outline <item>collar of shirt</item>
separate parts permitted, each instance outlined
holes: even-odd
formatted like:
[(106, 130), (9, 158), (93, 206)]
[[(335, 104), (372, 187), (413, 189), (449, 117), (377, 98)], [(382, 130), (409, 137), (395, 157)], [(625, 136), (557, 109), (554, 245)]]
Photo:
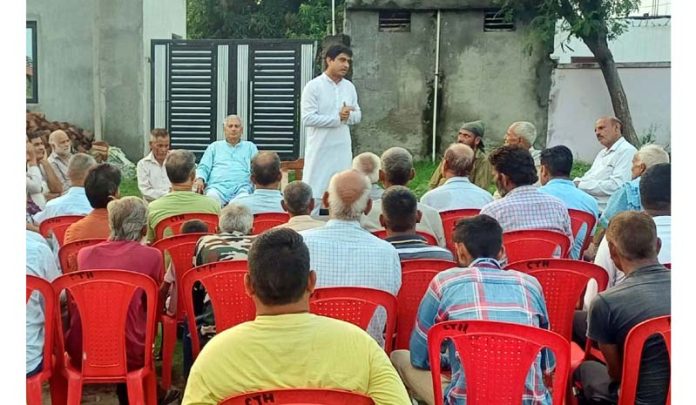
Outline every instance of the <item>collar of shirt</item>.
[(528, 185), (524, 186), (520, 186), (515, 188), (507, 193), (505, 196), (506, 197), (513, 195), (529, 193), (533, 193), (538, 191), (536, 186), (532, 185)]
[(69, 161), (72, 154), (68, 157), (67, 162), (65, 161), (58, 155), (54, 152), (52, 152), (47, 159), (49, 161), (58, 161), (64, 164), (65, 165), (67, 165)]
[(266, 189), (255, 189), (253, 193), (254, 194), (260, 195), (277, 196), (282, 196), (282, 194), (280, 190)]
[(473, 267), (482, 268), (497, 269), (502, 270), (503, 268), (500, 262), (493, 258), (477, 258), (468, 266), (469, 268)]
[(336, 219), (329, 219), (326, 224), (324, 228), (329, 228), (333, 227), (340, 228), (353, 228), (357, 229), (364, 230), (361, 226), (359, 220), (349, 220), (351, 221)]
[(659, 264), (654, 265), (650, 265), (642, 267), (636, 270), (625, 276), (625, 280), (626, 279), (634, 277), (638, 277), (652, 273), (662, 271), (667, 271), (663, 265)]
[(68, 190), (64, 195), (65, 196), (69, 195), (72, 196), (78, 195), (85, 196), (85, 189), (84, 187), (76, 186), (71, 186)]
[(96, 217), (101, 217), (108, 218), (108, 210), (105, 208), (99, 208), (98, 209), (94, 209), (87, 215), (91, 216)]
[(404, 235), (392, 236), (385, 238), (385, 240), (391, 243), (403, 243), (422, 242), (426, 242), (426, 239), (420, 235), (416, 234), (411, 234), (413, 235)]
[(446, 184), (457, 182), (470, 183), (472, 182), (466, 177), (452, 177), (445, 181), (447, 182), (443, 183)]
[(227, 147), (234, 149), (236, 149), (243, 145), (244, 140), (242, 139), (240, 139), (237, 143), (233, 145), (228, 142), (226, 141), (228, 140), (223, 140), (223, 141)]
[(233, 231), (231, 232), (220, 232), (218, 235), (222, 237), (226, 236), (233, 237), (237, 237), (241, 238), (248, 237), (252, 237), (249, 235), (247, 235), (239, 231)]
[(576, 187), (572, 180), (568, 179), (556, 178), (552, 178), (546, 185), (546, 186), (553, 185), (560, 185), (569, 186), (573, 188), (577, 188)]
[(622, 137), (620, 137), (611, 147), (607, 149), (605, 147), (604, 152), (604, 156), (608, 155), (610, 153), (615, 151), (622, 145), (627, 141)]
[(325, 78), (325, 80), (331, 84), (336, 86), (340, 84), (343, 79), (341, 79), (338, 83), (333, 80), (324, 72), (321, 74), (323, 75), (321, 76)]
[(163, 166), (166, 162), (166, 158), (162, 165), (160, 165), (158, 161), (156, 160), (152, 151), (142, 159), (145, 161), (148, 161), (156, 164), (159, 166)]

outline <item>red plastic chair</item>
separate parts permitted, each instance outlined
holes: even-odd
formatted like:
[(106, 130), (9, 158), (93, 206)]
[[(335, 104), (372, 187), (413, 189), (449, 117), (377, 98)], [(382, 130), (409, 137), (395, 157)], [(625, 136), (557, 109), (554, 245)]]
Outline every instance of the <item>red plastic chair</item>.
[(593, 214), (582, 210), (568, 209), (571, 222), (571, 228), (574, 238), (577, 238), (579, 232), (583, 225), (587, 225), (586, 232), (580, 252), (580, 259), (582, 257), (583, 252), (587, 249), (592, 238), (592, 232), (595, 226), (597, 219)]
[(406, 260), (401, 262), (402, 272), (402, 284), (397, 297), (397, 311), (396, 338), (395, 349), (409, 349), (410, 337), (415, 324), (418, 308), (432, 279), (440, 272), (458, 266), (455, 262), (443, 260)]
[[(158, 240), (152, 246), (162, 252), (163, 256), (168, 253), (170, 257), (174, 272), (177, 291), (177, 298), (182, 296), (181, 283), (181, 278), (185, 272), (193, 267), (193, 260), (195, 253), (195, 247), (199, 238), (208, 234), (204, 233), (190, 233), (188, 234), (181, 234)], [(185, 322), (185, 309), (182, 301), (180, 297), (177, 301), (176, 316), (171, 316), (164, 311), (161, 316), (162, 328), (162, 387), (167, 390), (171, 384), (171, 377), (173, 362), (173, 358), (177, 337), (177, 324)]]
[(370, 322), (379, 306), (384, 307), (387, 315), (385, 333), (385, 350), (387, 354), (391, 353), (396, 325), (397, 298), (389, 293), (381, 290), (359, 287), (326, 287), (315, 289), (310, 301), (310, 312), (315, 314), (345, 321), (367, 330)]
[(290, 218), (287, 213), (274, 213), (262, 213), (254, 214), (254, 218), (252, 232), (253, 235), (257, 235), (265, 231), (274, 227), (288, 222)]
[(197, 219), (207, 224), (209, 233), (217, 233), (219, 218), (217, 214), (205, 213), (186, 213), (171, 216), (161, 220), (156, 224), (154, 229), (155, 235), (155, 240), (159, 240), (163, 238), (166, 229), (170, 229), (173, 234), (168, 236), (181, 234), (181, 226), (186, 222), (193, 219)]
[[(631, 405), (635, 403), (643, 348), (647, 340), (654, 335), (660, 335), (666, 344), (668, 354), (671, 358), (671, 316), (663, 316), (644, 321), (633, 327), (629, 332), (626, 338), (624, 347), (623, 358), (622, 379), (620, 392), (618, 401), (618, 405)], [(666, 401), (666, 405), (671, 403), (671, 381)]]
[(664, 263), (663, 266), (668, 269), (671, 270), (672, 266), (671, 263)]
[[(55, 365), (53, 354), (54, 327), (57, 316), (55, 312), (55, 295), (51, 285), (48, 281), (36, 276), (26, 275), (26, 303), (28, 303), (33, 292), (37, 291), (43, 296), (44, 314), (44, 334), (43, 363), (42, 370), (36, 374), (26, 379), (26, 386), (27, 404), (32, 405), (42, 403), (42, 384), (53, 377), (53, 372)], [(52, 403), (61, 403), (57, 400), (56, 393), (56, 388), (52, 380), (51, 389)]]
[(85, 217), (84, 215), (67, 215), (63, 216), (59, 216), (47, 219), (41, 222), (39, 226), (39, 233), (46, 238), (50, 237), (52, 233), (57, 240), (59, 247), (63, 245), (65, 232), (70, 225)]
[[(437, 243), (435, 236), (427, 232), (421, 231), (416, 231), (417, 234), (425, 238), (428, 245), (434, 246), (438, 246)], [(387, 235), (386, 230), (381, 229), (383, 230), (377, 230), (372, 232), (372, 234), (381, 239), (386, 239)]]
[(300, 405), (374, 405), (374, 401), (369, 397), (361, 393), (332, 389), (295, 388), (297, 389), (287, 389), (267, 390), (241, 394), (226, 399), (219, 403), (219, 405), (248, 405), (253, 404)]
[(193, 359), (199, 354), (201, 347), (196, 325), (192, 290), (195, 283), (200, 282), (210, 298), (215, 318), (215, 330), (217, 334), (240, 323), (255, 319), (256, 310), (254, 302), (245, 292), (243, 279), (247, 272), (247, 260), (230, 260), (211, 263), (195, 267), (187, 271), (182, 277), (180, 301), (184, 302), (187, 321), (191, 334)]
[[(129, 402), (135, 404), (156, 404), (156, 377), (152, 349), (154, 340), (158, 286), (154, 280), (146, 275), (128, 271), (107, 269), (109, 270), (78, 271), (58, 277), (53, 283), (57, 305), (61, 291), (67, 290), (74, 301), (81, 316), (82, 326), (82, 363), (80, 369), (72, 365), (68, 353), (64, 353), (65, 359), (62, 372), (68, 381), (67, 405), (80, 405), (83, 384), (126, 383)], [(144, 364), (142, 368), (128, 371), (127, 367), (126, 342), (125, 334), (127, 321), (127, 314), (132, 298), (138, 290), (143, 292), (146, 299), (146, 332), (144, 344)], [(63, 341), (63, 328), (57, 328), (61, 345)]]
[(508, 262), (514, 262), (524, 260), (543, 258), (552, 258), (557, 248), (560, 246), (561, 252), (561, 258), (567, 258), (570, 246), (570, 239), (564, 234), (559, 232), (547, 230), (517, 230), (519, 231), (503, 232), (503, 242)]
[(467, 405), (508, 404), (520, 403), (525, 389), (525, 379), (541, 348), (549, 348), (555, 354), (556, 366), (553, 381), (552, 395), (554, 404), (562, 404), (568, 376), (570, 351), (568, 341), (556, 333), (543, 329), (519, 324), (478, 320), (448, 321), (435, 324), (428, 332), (428, 350), (436, 405), (443, 405), (443, 395), (441, 383), (441, 346), (444, 340), (449, 339), (453, 342), (462, 365), (466, 379)]
[(455, 244), (452, 239), (453, 232), (456, 224), (460, 219), (476, 216), (480, 214), (480, 209), (461, 209), (457, 210), (452, 210), (440, 212), (440, 216), (442, 220), (444, 234), (446, 241), (446, 248), (452, 252), (456, 256)]
[(78, 270), (77, 260), (77, 256), (80, 250), (85, 247), (92, 246), (105, 241), (105, 239), (86, 239), (74, 241), (60, 247), (58, 254), (62, 272), (64, 274), (70, 273)]

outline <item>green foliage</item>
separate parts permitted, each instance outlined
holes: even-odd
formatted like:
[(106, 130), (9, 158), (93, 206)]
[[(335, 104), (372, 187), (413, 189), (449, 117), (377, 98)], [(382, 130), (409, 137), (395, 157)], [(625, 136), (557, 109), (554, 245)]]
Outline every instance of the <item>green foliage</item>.
[(137, 180), (134, 178), (123, 178), (119, 188), (121, 197), (132, 196), (141, 197), (141, 194), (138, 188), (137, 184)]

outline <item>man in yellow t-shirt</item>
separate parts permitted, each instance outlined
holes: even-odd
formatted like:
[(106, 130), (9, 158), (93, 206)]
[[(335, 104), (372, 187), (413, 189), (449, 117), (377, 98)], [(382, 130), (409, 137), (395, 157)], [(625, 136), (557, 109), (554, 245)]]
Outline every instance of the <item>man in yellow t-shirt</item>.
[(206, 345), (194, 363), (189, 376), (183, 400), (183, 405), (215, 404), (228, 397), (244, 393), (277, 388), (320, 388), (348, 390), (368, 395), (378, 404), (407, 405), (411, 403), (404, 386), (386, 354), (366, 332), (349, 323), (315, 315), (309, 313), (309, 298), (315, 287), (316, 273), (309, 270), (309, 252), (300, 235), (291, 229), (283, 228), (267, 231), (256, 238), (247, 254), (249, 271), (244, 280), (245, 288), (256, 304), (256, 320), (238, 325), (219, 334)]

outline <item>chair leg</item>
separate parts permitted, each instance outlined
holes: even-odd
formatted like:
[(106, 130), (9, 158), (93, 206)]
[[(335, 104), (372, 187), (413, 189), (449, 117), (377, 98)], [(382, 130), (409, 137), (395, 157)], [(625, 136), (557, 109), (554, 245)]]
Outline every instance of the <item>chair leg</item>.
[(81, 378), (74, 378), (68, 377), (67, 401), (67, 405), (79, 405), (81, 404), (83, 384)]
[(28, 405), (41, 405), (42, 403), (41, 380), (38, 378), (30, 378), (26, 380), (26, 396)]
[(154, 369), (145, 377), (145, 390), (146, 400), (148, 404), (157, 405), (157, 376)]
[(162, 339), (162, 357), (161, 380), (163, 389), (167, 389), (171, 386), (173, 357), (176, 341), (176, 335), (177, 321), (175, 317), (163, 316), (162, 321), (163, 338)]
[(55, 373), (49, 380), (50, 386), (51, 404), (65, 404), (67, 401), (67, 382), (65, 378), (59, 373)]
[(143, 383), (144, 378), (134, 377), (129, 375), (127, 378), (127, 386), (128, 400), (129, 404), (145, 404), (145, 393)]

